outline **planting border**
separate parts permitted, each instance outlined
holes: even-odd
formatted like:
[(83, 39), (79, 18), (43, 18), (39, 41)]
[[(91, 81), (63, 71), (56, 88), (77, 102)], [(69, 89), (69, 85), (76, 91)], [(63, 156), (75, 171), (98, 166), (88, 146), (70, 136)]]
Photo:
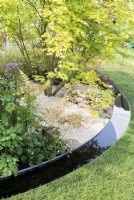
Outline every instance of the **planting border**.
[[(39, 186), (54, 180), (67, 174), (89, 162), (90, 162), (96, 158), (104, 152), (110, 147), (118, 140), (116, 136), (116, 132), (113, 125), (113, 123), (111, 127), (111, 122), (112, 116), (111, 118), (104, 128), (93, 138), (79, 147), (75, 149), (70, 152), (65, 153), (56, 157), (52, 159), (35, 166), (26, 168), (19, 171), (17, 177), (12, 176), (14, 175), (4, 177), (0, 175), (0, 197), (8, 197), (14, 194), (21, 193), (19, 192), (24, 192), (32, 188), (35, 188)], [(115, 105), (124, 108), (124, 110), (129, 111), (130, 114), (129, 119), (131, 116), (131, 108), (129, 103), (126, 97), (119, 88), (114, 85), (115, 94), (122, 94), (115, 100)], [(108, 143), (104, 144), (104, 143), (103, 139), (108, 136), (108, 139), (107, 138)], [(99, 144), (99, 148), (94, 145), (95, 144), (93, 143), (97, 141)], [(108, 135), (111, 128), (111, 130), (112, 140), (110, 135)], [(101, 138), (102, 134), (104, 136)]]

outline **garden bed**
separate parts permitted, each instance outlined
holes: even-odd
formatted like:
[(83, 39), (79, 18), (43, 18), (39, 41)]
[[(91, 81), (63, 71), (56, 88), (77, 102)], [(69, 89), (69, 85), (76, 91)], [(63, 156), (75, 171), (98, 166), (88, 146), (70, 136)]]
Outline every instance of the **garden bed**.
[[(116, 142), (116, 140), (120, 138), (126, 129), (128, 125), (130, 118), (130, 107), (126, 98), (123, 94), (116, 99), (114, 108), (112, 116), (110, 120), (103, 130), (99, 133), (93, 138), (79, 147), (70, 152), (60, 155), (53, 159), (46, 161), (39, 165), (22, 170), (20, 170), (17, 177), (12, 176), (4, 177), (0, 177), (0, 192), (3, 197), (5, 197), (25, 191), (31, 188), (34, 188), (38, 186), (49, 182), (70, 172), (80, 167), (96, 158), (104, 152), (111, 146)], [(117, 90), (115, 91), (117, 94), (121, 91)], [(116, 123), (118, 119), (118, 124)], [(124, 125), (122, 129), (122, 124)]]
[[(104, 127), (108, 122), (111, 117), (112, 113), (112, 108), (111, 107), (104, 112), (104, 110), (101, 116), (98, 115), (96, 116), (93, 111), (91, 107), (92, 106), (87, 106), (84, 102), (84, 96), (83, 98), (77, 97), (75, 97), (75, 102), (71, 102), (68, 100), (67, 93), (68, 92), (66, 88), (62, 88), (55, 96), (49, 96), (51, 97), (46, 96), (43, 92), (37, 95), (36, 99), (37, 107), (37, 114), (45, 119), (43, 123), (44, 126), (52, 126), (57, 127), (60, 129), (61, 135), (61, 139), (65, 141), (70, 149), (74, 149), (80, 146), (90, 140), (98, 134)], [(89, 86), (82, 85), (82, 89), (87, 90)]]

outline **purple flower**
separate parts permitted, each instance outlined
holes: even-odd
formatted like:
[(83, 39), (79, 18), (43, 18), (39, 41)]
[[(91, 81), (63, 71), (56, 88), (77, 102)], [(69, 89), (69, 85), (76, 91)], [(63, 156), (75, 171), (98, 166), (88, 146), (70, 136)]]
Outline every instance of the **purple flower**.
[(22, 63), (10, 63), (6, 64), (7, 69), (8, 68), (11, 69), (16, 68), (14, 69), (21, 67), (22, 65)]

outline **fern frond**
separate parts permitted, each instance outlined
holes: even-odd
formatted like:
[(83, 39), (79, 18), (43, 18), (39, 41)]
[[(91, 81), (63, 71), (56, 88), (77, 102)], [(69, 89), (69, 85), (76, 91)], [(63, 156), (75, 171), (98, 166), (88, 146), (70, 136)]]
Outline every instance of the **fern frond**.
[(19, 70), (20, 74), (20, 78), (22, 82), (26, 85), (29, 85), (30, 83), (30, 81), (27, 75), (21, 70)]
[(51, 82), (48, 80), (43, 84), (37, 87), (35, 86), (33, 82), (29, 80), (28, 76), (21, 70), (19, 70), (20, 74), (20, 78), (23, 84), (23, 87), (21, 87), (21, 93), (25, 94), (29, 94), (32, 90), (32, 94), (37, 95), (43, 91), (46, 91), (48, 87), (49, 87)]
[(21, 70), (19, 70), (20, 74), (20, 80), (22, 81), (23, 85), (24, 86), (20, 87), (20, 91), (22, 94), (29, 95), (33, 95), (34, 93), (35, 86), (33, 85), (32, 81), (30, 81), (27, 75)]

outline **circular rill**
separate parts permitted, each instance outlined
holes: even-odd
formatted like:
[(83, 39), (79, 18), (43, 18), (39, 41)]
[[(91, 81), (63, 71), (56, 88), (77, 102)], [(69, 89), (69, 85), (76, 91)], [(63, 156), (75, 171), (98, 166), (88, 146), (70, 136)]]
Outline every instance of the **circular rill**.
[(55, 158), (42, 163), (42, 164), (20, 170), (18, 173), (17, 177), (12, 176), (14, 175), (4, 177), (0, 176), (0, 197), (8, 197), (15, 194), (27, 191), (28, 190), (50, 182), (71, 172), (76, 169), (80, 168), (85, 164), (90, 162), (99, 156), (116, 143), (117, 140), (120, 139), (123, 134), (127, 128), (131, 117), (131, 111), (129, 103), (125, 96), (118, 88), (114, 87), (115, 93), (118, 97), (115, 102), (114, 108), (113, 109), (113, 113), (111, 118), (105, 127), (92, 139), (75, 149), (70, 152), (60, 155)]

